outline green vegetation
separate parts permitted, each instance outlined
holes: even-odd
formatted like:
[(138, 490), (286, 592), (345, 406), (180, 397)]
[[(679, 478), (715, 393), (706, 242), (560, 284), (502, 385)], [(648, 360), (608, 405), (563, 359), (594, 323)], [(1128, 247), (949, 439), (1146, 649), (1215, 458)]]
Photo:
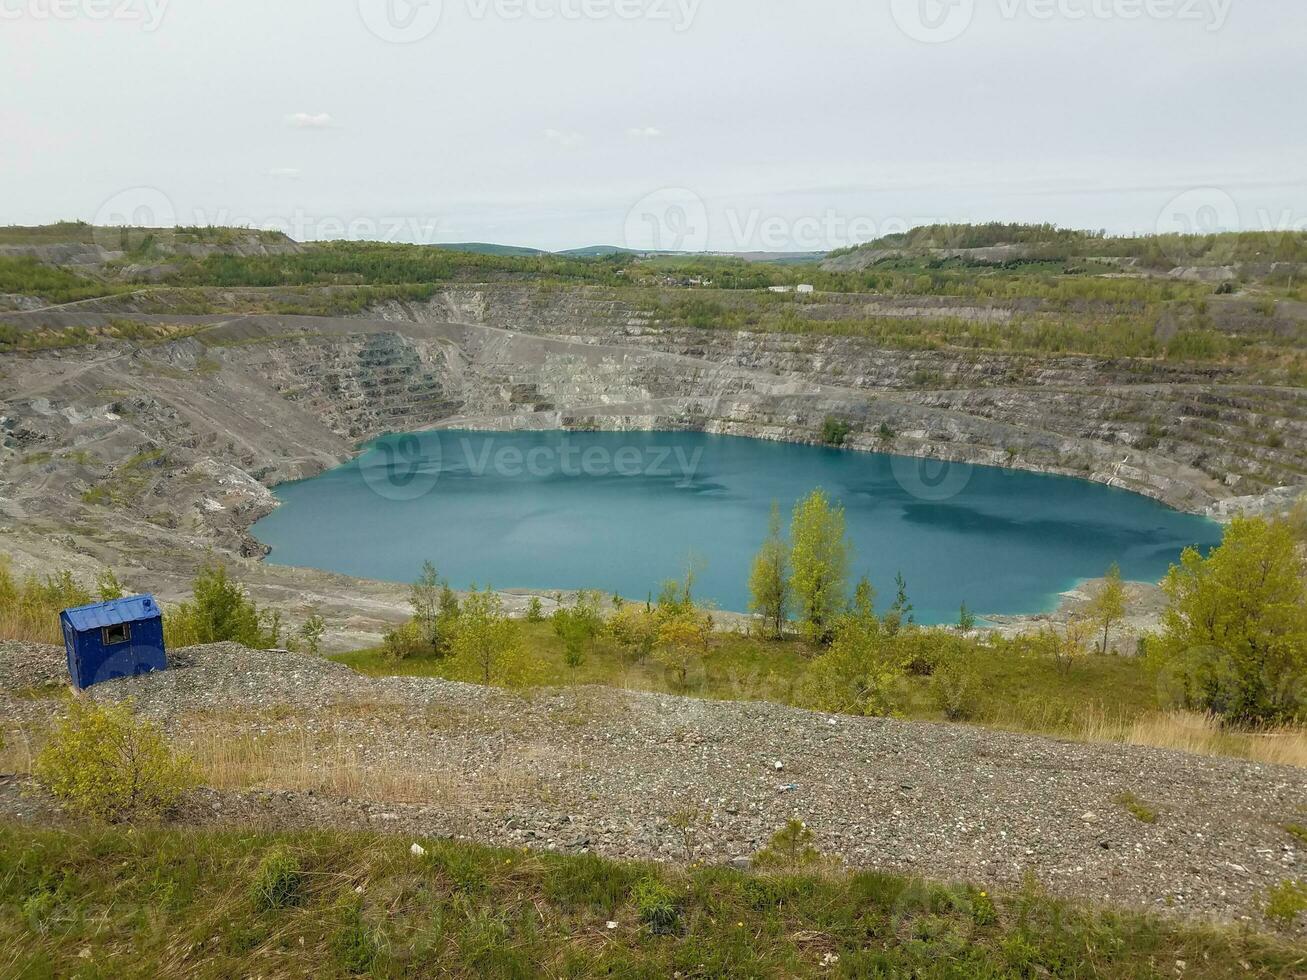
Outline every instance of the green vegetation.
[[(602, 977), (848, 976), (983, 977), (1078, 976), (1119, 980), (1170, 975), (1177, 960), (1187, 964), (1184, 976), (1214, 980), (1234, 975), (1288, 978), (1301, 969), (1302, 948), (1252, 931), (1179, 924), (1137, 914), (1093, 910), (1052, 898), (1033, 885), (1007, 895), (968, 885), (936, 884), (877, 873), (751, 874), (714, 867), (686, 870), (576, 856), (532, 854), (450, 841), (422, 841), (425, 855), (414, 857), (405, 838), (331, 832), (289, 834), (113, 828), (55, 831), (7, 827), (0, 829), (0, 948), (13, 976), (288, 976)], [(260, 886), (271, 882), (296, 900), (270, 904)]]
[(825, 639), (846, 602), (849, 553), (843, 508), (832, 505), (823, 490), (818, 488), (807, 498), (796, 505), (792, 521), (790, 563), (792, 570), (791, 587), (799, 612), (801, 629), (810, 640)]
[(284, 849), (273, 849), (266, 854), (258, 866), (251, 889), (253, 904), (258, 911), (265, 912), (293, 907), (300, 904), (305, 896), (305, 878), (298, 858)]
[(1141, 800), (1133, 792), (1125, 791), (1115, 796), (1115, 802), (1122, 806), (1132, 816), (1140, 822), (1148, 824), (1156, 823), (1158, 818), (1158, 811)]
[(103, 706), (76, 698), (69, 703), (68, 715), (56, 725), (35, 763), (32, 771), (41, 785), (75, 813), (113, 822), (160, 815), (178, 802), (183, 793), (195, 784), (196, 774), (189, 760), (171, 752), (158, 725), (135, 718), (129, 704)]
[(772, 836), (767, 845), (752, 858), (752, 867), (760, 869), (772, 869), (790, 873), (821, 864), (824, 858), (814, 845), (815, 835), (804, 822), (792, 818), (782, 829)]
[(825, 444), (836, 447), (843, 446), (852, 429), (847, 422), (833, 417), (827, 417), (823, 423), (821, 438)]
[(1291, 523), (1239, 517), (1227, 529), (1222, 544), (1205, 558), (1192, 548), (1186, 551), (1179, 566), (1173, 566), (1164, 586), (1171, 603), (1165, 615), (1162, 635), (1148, 645), (1149, 655), (1168, 679), (1178, 701), (1186, 706), (1210, 711), (1240, 724), (1282, 723), (1302, 719), (1307, 708), (1303, 693), (1307, 686), (1307, 568)]
[(783, 536), (781, 515), (778, 503), (773, 502), (769, 519), (768, 535), (753, 564), (749, 583), (751, 599), (749, 610), (759, 615), (773, 639), (783, 637), (792, 595), (790, 576), (790, 549)]
[(171, 648), (231, 641), (256, 649), (272, 647), (279, 644), (280, 617), (275, 612), (261, 615), (259, 610), (242, 585), (231, 579), (225, 565), (209, 562), (198, 571), (192, 586), (194, 599), (164, 613), (166, 643)]
[(504, 615), (501, 598), (488, 588), (483, 592), (473, 590), (464, 600), (455, 621), (450, 644), (450, 663), (454, 676), (488, 685), (492, 683), (508, 686), (521, 686), (530, 682), (534, 674), (534, 664), (521, 641), (519, 624)]
[(1286, 879), (1271, 889), (1266, 906), (1266, 916), (1272, 922), (1283, 927), (1291, 927), (1300, 916), (1307, 912), (1307, 881)]
[(1105, 654), (1109, 651), (1110, 628), (1126, 614), (1126, 593), (1119, 564), (1114, 563), (1110, 568), (1104, 581), (1093, 596), (1087, 611), (1087, 616), (1103, 627), (1102, 640), (1100, 652)]
[(0, 638), (59, 644), (63, 642), (59, 622), (59, 614), (63, 609), (88, 604), (96, 600), (115, 598), (121, 593), (121, 587), (111, 573), (100, 578), (100, 596), (95, 597), (78, 583), (67, 570), (58, 572), (41, 579), (31, 575), (20, 581), (14, 577), (7, 557), (0, 554)]

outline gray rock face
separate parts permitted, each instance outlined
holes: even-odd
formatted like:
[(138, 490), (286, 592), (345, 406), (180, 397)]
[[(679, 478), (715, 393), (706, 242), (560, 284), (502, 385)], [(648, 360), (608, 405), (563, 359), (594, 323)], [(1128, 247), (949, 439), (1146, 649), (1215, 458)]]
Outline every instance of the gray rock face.
[[(207, 549), (233, 557), (261, 557), (263, 549), (247, 530), (276, 503), (268, 487), (311, 475), (349, 458), (359, 443), (383, 433), (436, 427), (517, 428), (693, 429), (770, 439), (816, 442), (828, 416), (850, 425), (847, 447), (1072, 475), (1147, 494), (1179, 507), (1224, 518), (1269, 491), (1302, 483), (1307, 467), (1307, 390), (1253, 385), (1232, 368), (1077, 357), (1039, 358), (990, 352), (885, 349), (862, 337), (687, 328), (661, 321), (655, 294), (590, 288), (547, 291), (512, 284), (449, 287), (422, 304), (389, 303), (358, 317), (181, 314), (165, 311), (167, 291), (6, 316), (21, 329), (92, 328), (127, 319), (180, 332), (176, 339), (145, 346), (121, 343), (0, 357), (0, 532), (9, 534), (3, 551), (73, 566), (150, 556), (149, 581), (181, 584)], [(842, 319), (887, 302), (909, 317), (917, 307), (878, 297), (834, 296), (803, 304), (803, 317)], [(972, 303), (949, 314), (983, 319), (1011, 312)], [(252, 300), (225, 293), (214, 300), (231, 305)], [(940, 301), (912, 299), (924, 310), (937, 311)]]

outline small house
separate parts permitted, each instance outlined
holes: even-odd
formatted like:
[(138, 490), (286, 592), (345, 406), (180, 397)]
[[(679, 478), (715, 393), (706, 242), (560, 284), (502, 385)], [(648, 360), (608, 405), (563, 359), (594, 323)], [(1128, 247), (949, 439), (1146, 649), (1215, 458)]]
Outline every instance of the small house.
[(64, 610), (60, 617), (67, 655), (69, 673), (76, 688), (83, 689), (108, 680), (133, 676), (167, 667), (161, 610), (153, 596), (144, 595), (118, 599)]
[(802, 294), (811, 294), (815, 292), (815, 287), (811, 284), (799, 284), (796, 288), (797, 293)]

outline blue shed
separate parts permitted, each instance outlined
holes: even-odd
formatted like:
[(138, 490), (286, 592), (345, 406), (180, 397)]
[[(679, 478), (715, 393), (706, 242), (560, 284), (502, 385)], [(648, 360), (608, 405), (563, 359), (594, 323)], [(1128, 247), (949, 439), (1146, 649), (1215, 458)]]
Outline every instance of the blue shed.
[(133, 676), (167, 667), (161, 610), (153, 596), (145, 594), (63, 610), (60, 619), (66, 647), (69, 670), (74, 686), (81, 689), (116, 678)]

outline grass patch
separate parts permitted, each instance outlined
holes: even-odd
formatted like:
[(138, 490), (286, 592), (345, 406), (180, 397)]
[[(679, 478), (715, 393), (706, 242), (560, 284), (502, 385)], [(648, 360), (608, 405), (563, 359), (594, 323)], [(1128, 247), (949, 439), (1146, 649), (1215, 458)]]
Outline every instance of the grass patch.
[(1175, 924), (1131, 913), (1094, 910), (1058, 901), (1031, 887), (1017, 894), (993, 895), (970, 885), (946, 886), (875, 873), (759, 876), (718, 868), (687, 870), (490, 848), (457, 842), (424, 842), (425, 856), (411, 855), (407, 838), (336, 832), (277, 834), (108, 828), (55, 831), (3, 826), (0, 834), (0, 956), (12, 976), (277, 976), (620, 977), (831, 976), (998, 977), (1063, 976), (1129, 978), (1171, 975), (1177, 960), (1185, 961), (1187, 978), (1298, 976), (1307, 950), (1255, 931)]
[(1133, 817), (1140, 822), (1148, 824), (1155, 824), (1158, 818), (1158, 811), (1141, 800), (1130, 791), (1125, 791), (1115, 796), (1114, 801), (1125, 809)]

